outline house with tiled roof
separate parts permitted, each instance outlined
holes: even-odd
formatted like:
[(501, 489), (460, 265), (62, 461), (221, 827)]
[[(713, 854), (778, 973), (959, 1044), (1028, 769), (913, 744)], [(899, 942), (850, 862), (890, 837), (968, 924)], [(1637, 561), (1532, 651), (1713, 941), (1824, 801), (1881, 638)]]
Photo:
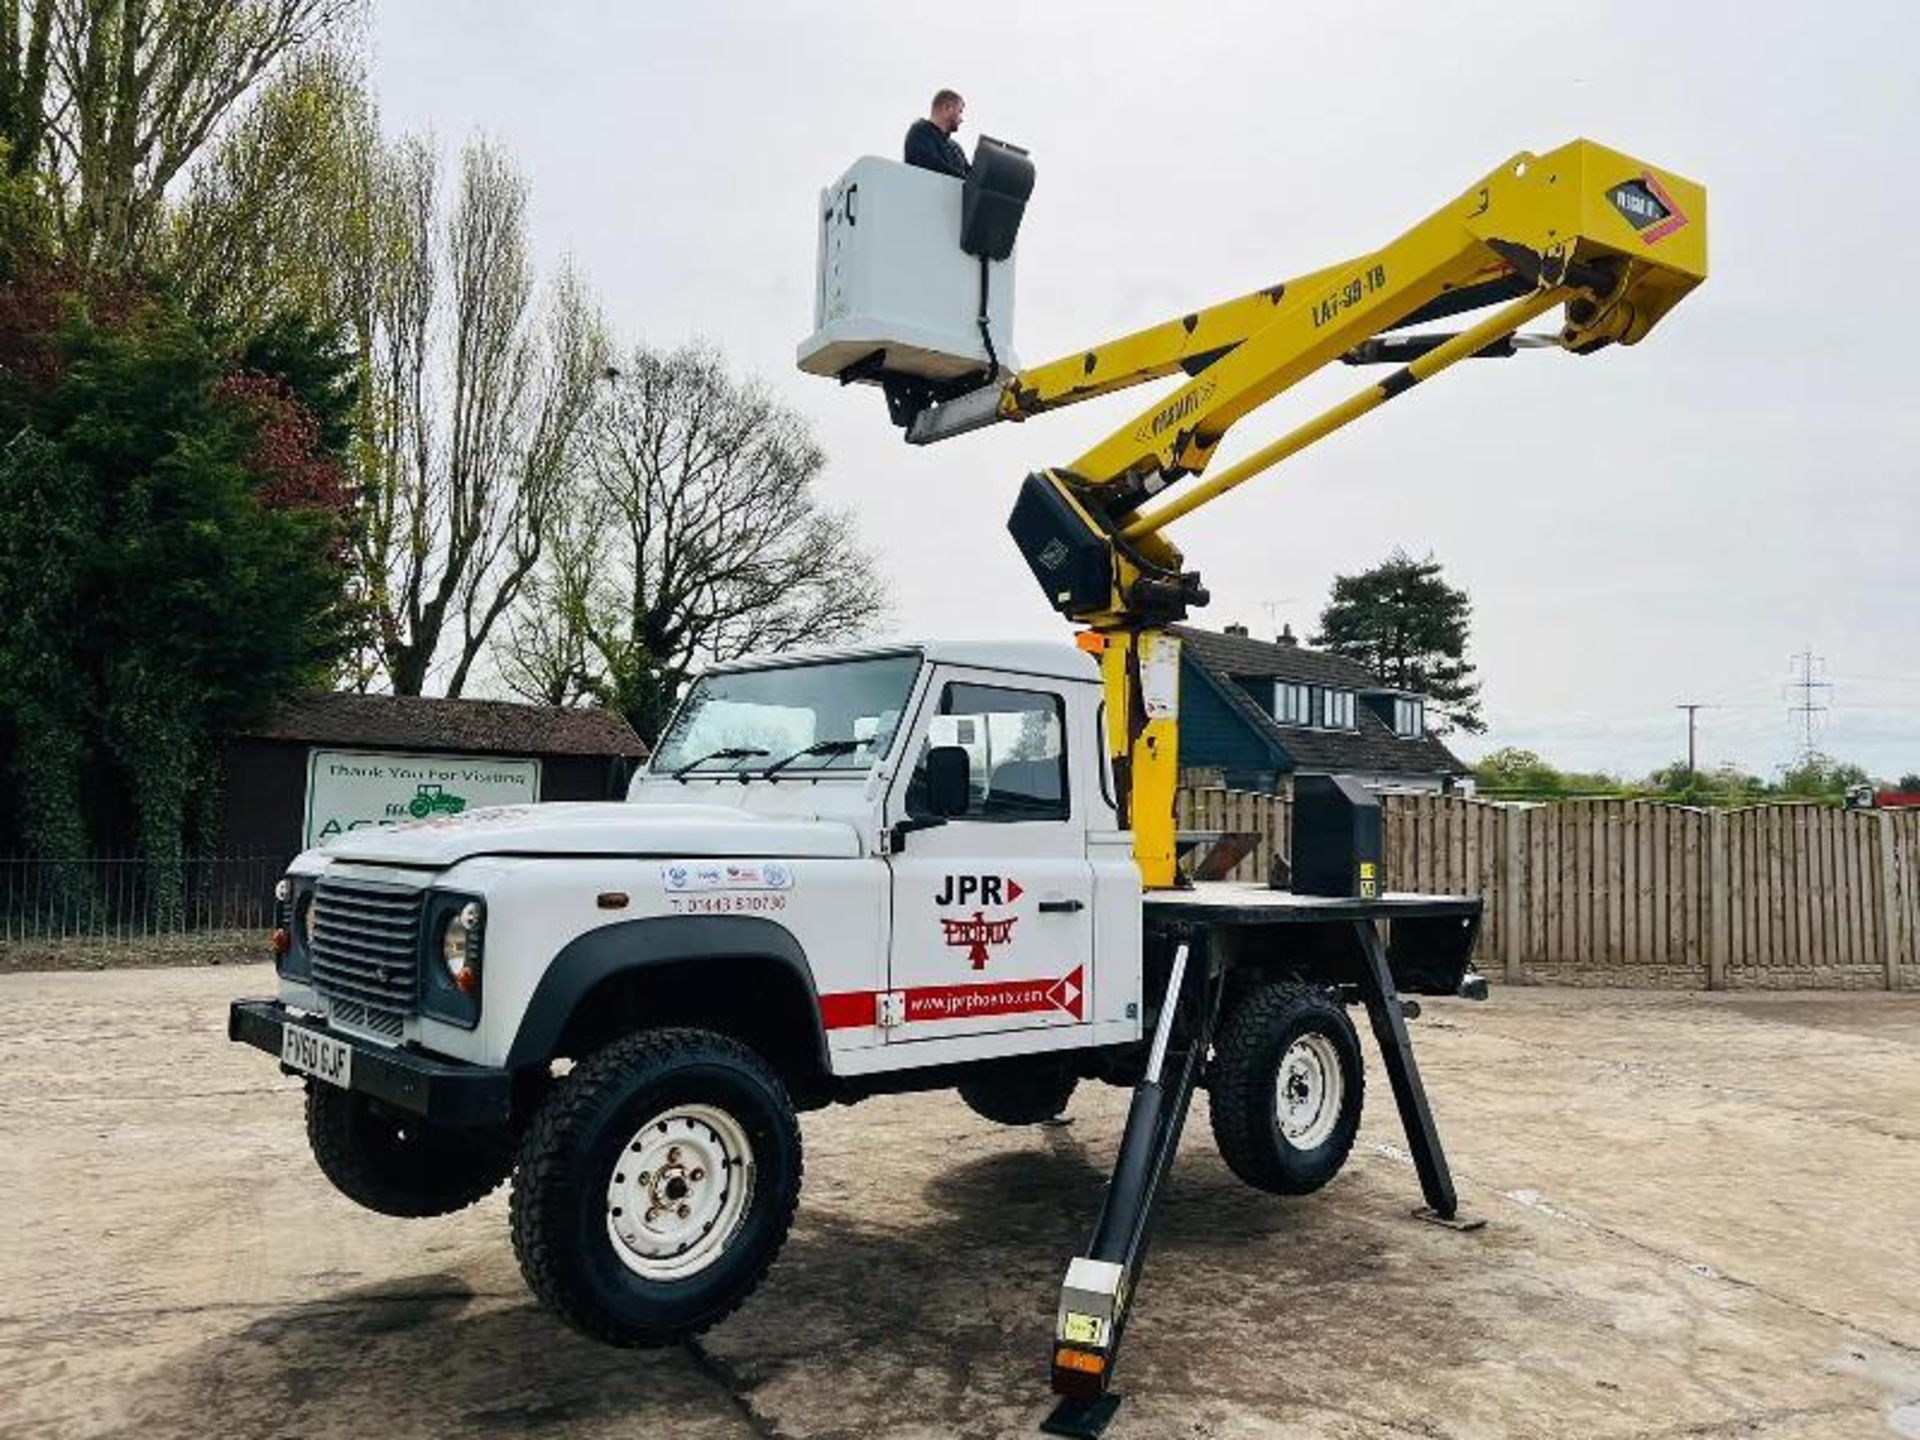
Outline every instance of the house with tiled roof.
[(1353, 659), (1301, 646), (1287, 628), (1276, 643), (1253, 638), (1244, 625), (1216, 633), (1188, 626), (1173, 627), (1182, 642), (1179, 766), (1185, 783), (1223, 785), (1233, 789), (1281, 792), (1296, 774), (1344, 774), (1380, 790), (1448, 790), (1471, 772), (1427, 727), (1425, 697), (1386, 684)]

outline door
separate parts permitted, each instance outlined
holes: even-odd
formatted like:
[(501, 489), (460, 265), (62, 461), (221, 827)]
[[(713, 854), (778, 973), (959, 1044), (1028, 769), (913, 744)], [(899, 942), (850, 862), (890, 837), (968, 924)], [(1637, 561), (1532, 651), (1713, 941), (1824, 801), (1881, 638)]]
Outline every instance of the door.
[(1089, 1023), (1092, 968), (1092, 869), (1086, 853), (1084, 819), (1074, 814), (1064, 694), (1040, 681), (1016, 681), (988, 672), (950, 671), (938, 674), (915, 743), (916, 764), (902, 777), (894, 813), (909, 818), (926, 814), (925, 757), (932, 746), (958, 746), (970, 760), (968, 812), (908, 835), (900, 852), (891, 857), (892, 917), (890, 988), (896, 1018), (886, 1038), (902, 1041)]

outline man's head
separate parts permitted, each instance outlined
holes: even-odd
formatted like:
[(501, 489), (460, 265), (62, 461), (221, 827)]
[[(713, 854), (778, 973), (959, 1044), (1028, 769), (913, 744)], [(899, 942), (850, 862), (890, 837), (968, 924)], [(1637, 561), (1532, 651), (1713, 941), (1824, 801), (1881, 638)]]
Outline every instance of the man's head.
[(930, 120), (949, 136), (961, 128), (966, 102), (957, 92), (950, 89), (940, 89), (933, 98), (930, 110)]

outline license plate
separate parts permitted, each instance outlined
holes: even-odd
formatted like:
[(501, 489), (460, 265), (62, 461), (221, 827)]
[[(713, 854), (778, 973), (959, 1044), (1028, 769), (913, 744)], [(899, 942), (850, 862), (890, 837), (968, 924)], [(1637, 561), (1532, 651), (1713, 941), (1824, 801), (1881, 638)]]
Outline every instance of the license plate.
[(281, 1060), (283, 1064), (343, 1089), (350, 1088), (352, 1047), (346, 1043), (287, 1023), (283, 1028)]

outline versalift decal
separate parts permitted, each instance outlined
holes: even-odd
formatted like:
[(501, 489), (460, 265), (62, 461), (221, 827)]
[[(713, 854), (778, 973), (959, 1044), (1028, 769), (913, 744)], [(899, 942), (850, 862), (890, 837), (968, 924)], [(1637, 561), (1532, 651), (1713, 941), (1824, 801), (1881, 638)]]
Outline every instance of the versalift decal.
[(1608, 200), (1639, 234), (1644, 244), (1652, 245), (1686, 225), (1689, 220), (1667, 188), (1649, 171), (1643, 171), (1639, 177), (1616, 184), (1608, 192)]
[(933, 902), (940, 908), (975, 906), (970, 916), (962, 918), (939, 917), (945, 946), (965, 950), (972, 969), (983, 971), (995, 947), (1010, 944), (1018, 915), (987, 916), (986, 909), (1013, 905), (1025, 891), (1015, 879), (991, 874), (946, 874)]

